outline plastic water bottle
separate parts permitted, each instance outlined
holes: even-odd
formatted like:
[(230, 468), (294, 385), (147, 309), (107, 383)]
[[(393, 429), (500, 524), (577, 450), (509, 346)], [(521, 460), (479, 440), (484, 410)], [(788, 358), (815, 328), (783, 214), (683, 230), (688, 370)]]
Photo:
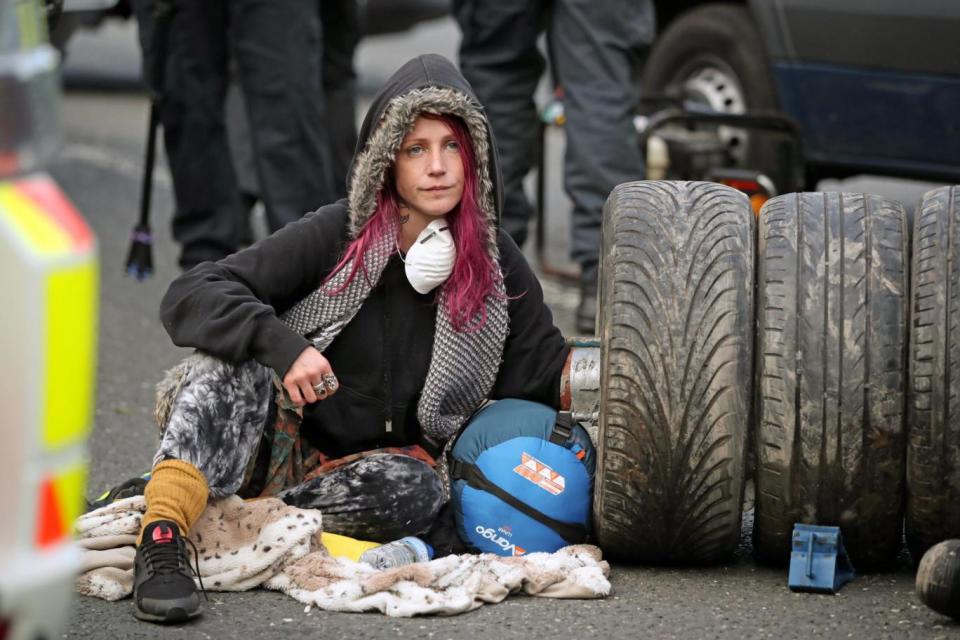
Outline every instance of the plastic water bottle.
[(416, 537), (408, 536), (366, 551), (360, 557), (360, 561), (368, 564), (376, 569), (388, 569), (418, 562), (425, 562), (431, 560), (434, 555), (434, 550), (430, 545)]

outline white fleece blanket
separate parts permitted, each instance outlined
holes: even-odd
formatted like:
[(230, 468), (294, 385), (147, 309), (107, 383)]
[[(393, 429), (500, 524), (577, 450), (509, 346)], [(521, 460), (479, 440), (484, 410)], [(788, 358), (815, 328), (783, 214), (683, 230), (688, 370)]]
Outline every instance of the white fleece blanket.
[[(210, 504), (189, 535), (199, 551), (199, 570), (206, 590), (242, 591), (258, 587), (282, 591), (300, 602), (327, 610), (357, 612), (379, 611), (389, 616), (451, 615), (476, 609), (484, 604), (500, 602), (512, 593), (559, 598), (602, 598), (610, 593), (609, 566), (596, 546), (573, 545), (551, 554), (535, 553), (509, 559), (491, 554), (449, 556), (428, 562), (383, 571), (343, 558), (332, 558), (320, 542), (321, 518), (319, 511), (299, 509), (272, 498), (246, 502), (235, 496)], [(78, 543), (83, 550), (83, 570), (75, 585), (80, 593), (113, 601), (132, 594), (134, 546), (145, 504), (142, 496), (135, 496), (81, 516), (77, 522)]]

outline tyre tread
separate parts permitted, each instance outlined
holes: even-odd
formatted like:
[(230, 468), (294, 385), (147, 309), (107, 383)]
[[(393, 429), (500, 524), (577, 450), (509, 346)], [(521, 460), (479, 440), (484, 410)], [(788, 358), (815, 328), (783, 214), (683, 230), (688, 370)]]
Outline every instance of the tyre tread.
[[(803, 193), (780, 196), (765, 204), (759, 225), (757, 365), (757, 491), (754, 545), (759, 558), (781, 564), (788, 559), (794, 522), (840, 525), (855, 565), (866, 569), (889, 564), (899, 548), (902, 502), (889, 497), (902, 495), (907, 297), (905, 226), (905, 211), (899, 203), (864, 194)], [(899, 236), (900, 244), (889, 242)]]
[(916, 213), (914, 240), (914, 266), (911, 301), (913, 315), (910, 345), (910, 384), (908, 388), (908, 416), (906, 538), (912, 557), (918, 562), (928, 548), (944, 539), (960, 536), (960, 429), (960, 425), (955, 418), (960, 380), (960, 270), (960, 245), (958, 217), (960, 213), (960, 186), (935, 188), (925, 194)]
[(750, 381), (753, 246), (753, 218), (743, 194), (713, 183), (663, 182), (633, 182), (618, 186), (605, 205), (600, 316), (602, 355), (600, 446), (594, 508), (597, 537), (605, 552), (614, 557), (650, 562), (713, 563), (730, 556), (739, 541), (746, 431), (749, 414)]

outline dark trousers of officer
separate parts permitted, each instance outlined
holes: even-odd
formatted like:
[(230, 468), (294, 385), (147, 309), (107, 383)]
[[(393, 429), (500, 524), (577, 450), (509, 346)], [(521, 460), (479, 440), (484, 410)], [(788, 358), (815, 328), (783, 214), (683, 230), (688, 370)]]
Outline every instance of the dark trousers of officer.
[(353, 65), (354, 53), (360, 39), (361, 29), (358, 3), (354, 1), (334, 0), (318, 0), (323, 31), (322, 78), (327, 120), (332, 125), (328, 129), (332, 170), (336, 198), (346, 197), (348, 173), (357, 145), (356, 114), (356, 78)]
[[(353, 1), (329, 0), (316, 0), (320, 12), (322, 48), (321, 67), (323, 102), (327, 124), (325, 128), (328, 139), (335, 200), (347, 196), (347, 177), (357, 144), (355, 87), (356, 81), (353, 65), (354, 54), (362, 32), (358, 4)], [(230, 88), (227, 99), (227, 132), (240, 189), (249, 204), (258, 199), (261, 190), (257, 176), (250, 131), (241, 93), (235, 83)]]
[(536, 43), (545, 31), (552, 72), (564, 90), (566, 149), (564, 167), (564, 188), (573, 202), (571, 257), (595, 277), (599, 254), (603, 204), (615, 185), (643, 177), (643, 165), (632, 120), (638, 103), (639, 70), (652, 42), (655, 26), (654, 8), (649, 0), (454, 0), (455, 13), (463, 34), (459, 55), (461, 68), (487, 112), (499, 148), (505, 191), (502, 225), (520, 245), (526, 239), (532, 208), (523, 191), (522, 181), (537, 160), (540, 126), (533, 95), (546, 65)]
[[(161, 121), (177, 202), (173, 223), (173, 237), (182, 246), (180, 264), (184, 269), (204, 260), (217, 260), (237, 250), (248, 233), (247, 208), (241, 198), (227, 140), (224, 110), (230, 60), (234, 61), (248, 116), (258, 181), (269, 227), (274, 230), (335, 199), (320, 68), (322, 37), (317, 3), (301, 0), (169, 0), (173, 10), (166, 36), (166, 53), (163, 69)], [(138, 0), (135, 6), (141, 25), (141, 36), (148, 79), (155, 87), (155, 58), (158, 41), (150, 18), (155, 0)]]

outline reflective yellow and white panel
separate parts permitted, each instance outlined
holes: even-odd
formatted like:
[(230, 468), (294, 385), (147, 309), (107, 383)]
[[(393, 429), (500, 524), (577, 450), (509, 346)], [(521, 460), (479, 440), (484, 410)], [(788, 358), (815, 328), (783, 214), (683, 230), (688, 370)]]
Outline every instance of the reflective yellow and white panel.
[(5, 381), (0, 390), (0, 403), (6, 415), (0, 428), (0, 467), (12, 481), (0, 483), (0, 508), (15, 519), (9, 527), (0, 528), (0, 548), (50, 549), (69, 540), (72, 523), (82, 510), (86, 475), (85, 440), (92, 424), (95, 377), (98, 286), (97, 244), (89, 227), (50, 177), (43, 173), (0, 184), (0, 300), (4, 305), (0, 346), (6, 366)]

